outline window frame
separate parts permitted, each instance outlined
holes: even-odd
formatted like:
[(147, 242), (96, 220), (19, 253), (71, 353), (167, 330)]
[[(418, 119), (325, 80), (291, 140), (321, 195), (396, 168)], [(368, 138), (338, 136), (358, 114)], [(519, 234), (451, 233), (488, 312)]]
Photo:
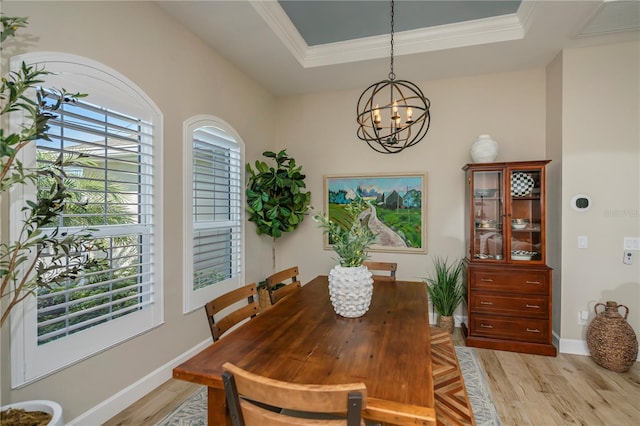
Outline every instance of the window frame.
[[(245, 145), (240, 136), (227, 122), (218, 117), (210, 115), (198, 115), (185, 120), (183, 127), (183, 161), (184, 179), (183, 200), (184, 210), (183, 233), (183, 264), (184, 268), (183, 291), (183, 314), (187, 314), (201, 308), (209, 301), (231, 290), (244, 285), (245, 279), (245, 190)], [(193, 202), (193, 134), (200, 127), (214, 127), (224, 132), (233, 138), (240, 154), (240, 189), (239, 193), (240, 201), (239, 215), (240, 243), (239, 273), (238, 275), (203, 288), (193, 290), (193, 243), (194, 239)]]
[[(89, 102), (148, 120), (152, 125), (153, 164), (145, 165), (153, 169), (152, 195), (154, 200), (152, 218), (146, 226), (151, 228), (147, 236), (147, 246), (153, 246), (151, 280), (154, 284), (153, 302), (151, 308), (141, 310), (42, 345), (38, 345), (37, 326), (37, 299), (34, 295), (27, 298), (11, 312), (11, 385), (13, 389), (20, 388), (164, 324), (162, 217), (162, 191), (163, 185), (162, 164), (163, 116), (158, 107), (137, 85), (118, 72), (103, 64), (84, 57), (58, 52), (32, 52), (12, 57), (10, 61), (10, 70), (17, 70), (22, 62), (46, 69), (50, 74), (43, 77), (43, 86), (63, 88), (70, 92), (88, 93)], [(35, 185), (15, 185), (9, 192), (10, 208), (10, 240), (14, 240), (22, 218), (20, 210), (26, 199), (35, 198)], [(21, 160), (25, 166), (35, 166), (37, 146), (32, 142), (21, 154)], [(16, 131), (25, 118), (24, 113), (11, 113), (9, 124), (11, 131)], [(97, 238), (103, 235), (99, 229), (94, 234)]]

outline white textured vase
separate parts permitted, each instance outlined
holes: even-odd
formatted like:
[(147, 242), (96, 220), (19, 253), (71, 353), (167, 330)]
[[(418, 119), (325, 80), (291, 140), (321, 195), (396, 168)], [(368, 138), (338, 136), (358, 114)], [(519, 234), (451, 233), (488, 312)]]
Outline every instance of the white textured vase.
[(330, 272), (328, 278), (330, 299), (337, 314), (347, 318), (356, 318), (365, 314), (369, 308), (371, 301), (373, 290), (373, 283), (372, 274), (366, 266), (352, 267), (343, 267), (337, 264)]
[(498, 155), (498, 145), (497, 141), (493, 140), (490, 135), (486, 134), (479, 135), (479, 136), (471, 146), (470, 151), (471, 158), (474, 163), (487, 163), (495, 161)]

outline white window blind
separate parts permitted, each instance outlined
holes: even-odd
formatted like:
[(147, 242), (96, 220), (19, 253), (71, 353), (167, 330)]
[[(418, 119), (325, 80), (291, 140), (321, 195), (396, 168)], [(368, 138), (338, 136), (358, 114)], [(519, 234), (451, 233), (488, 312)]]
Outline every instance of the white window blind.
[(217, 117), (203, 115), (193, 117), (185, 122), (184, 132), (185, 206), (184, 239), (184, 313), (200, 308), (208, 301), (244, 283), (244, 226), (243, 221), (244, 185), (244, 146), (240, 138), (227, 123)]
[(193, 250), (193, 290), (205, 287), (238, 275), (240, 270), (241, 236), (240, 228), (241, 210), (241, 165), (239, 148), (227, 134), (213, 127), (200, 127), (193, 133), (193, 225), (194, 229)]
[[(89, 227), (105, 248), (108, 265), (107, 269), (83, 274), (79, 279), (58, 284), (51, 288), (38, 288), (38, 344), (44, 344), (145, 308), (153, 302), (152, 244), (153, 202), (153, 190), (152, 123), (79, 100), (73, 103), (63, 103), (55, 118), (49, 121), (49, 140), (37, 140), (37, 163), (42, 166), (52, 162), (60, 155), (67, 157), (82, 155), (82, 163), (65, 170), (67, 177), (65, 184), (78, 204), (69, 203), (59, 218), (59, 236)], [(38, 180), (38, 191), (45, 190), (51, 185), (47, 178)]]

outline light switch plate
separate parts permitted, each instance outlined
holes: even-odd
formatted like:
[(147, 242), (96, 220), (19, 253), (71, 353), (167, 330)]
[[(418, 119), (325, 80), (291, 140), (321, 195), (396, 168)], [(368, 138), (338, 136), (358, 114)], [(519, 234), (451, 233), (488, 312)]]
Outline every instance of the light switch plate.
[(633, 250), (640, 251), (640, 237), (624, 237), (623, 242), (623, 249), (626, 250)]
[(588, 248), (588, 237), (586, 236), (578, 236), (578, 248), (580, 249), (584, 249)]

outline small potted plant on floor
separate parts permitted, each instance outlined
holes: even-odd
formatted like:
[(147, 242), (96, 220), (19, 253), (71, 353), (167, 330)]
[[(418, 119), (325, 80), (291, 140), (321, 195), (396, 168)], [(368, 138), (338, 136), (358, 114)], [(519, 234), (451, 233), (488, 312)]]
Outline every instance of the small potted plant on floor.
[(462, 276), (464, 269), (463, 261), (458, 260), (449, 265), (448, 259), (444, 259), (437, 257), (433, 260), (434, 268), (434, 274), (427, 278), (429, 298), (438, 317), (436, 324), (437, 327), (447, 328), (451, 333), (454, 328), (454, 321), (453, 314), (457, 308), (464, 299), (465, 291), (462, 281)]
[(322, 214), (315, 213), (312, 217), (328, 236), (333, 249), (338, 256), (338, 264), (329, 272), (329, 289), (331, 301), (337, 314), (349, 318), (359, 317), (365, 314), (369, 307), (373, 291), (373, 284), (372, 274), (363, 263), (368, 257), (368, 249), (376, 241), (377, 236), (368, 226), (370, 206), (360, 195), (352, 194), (348, 198), (351, 202), (345, 206), (342, 216), (347, 227), (346, 228)]

